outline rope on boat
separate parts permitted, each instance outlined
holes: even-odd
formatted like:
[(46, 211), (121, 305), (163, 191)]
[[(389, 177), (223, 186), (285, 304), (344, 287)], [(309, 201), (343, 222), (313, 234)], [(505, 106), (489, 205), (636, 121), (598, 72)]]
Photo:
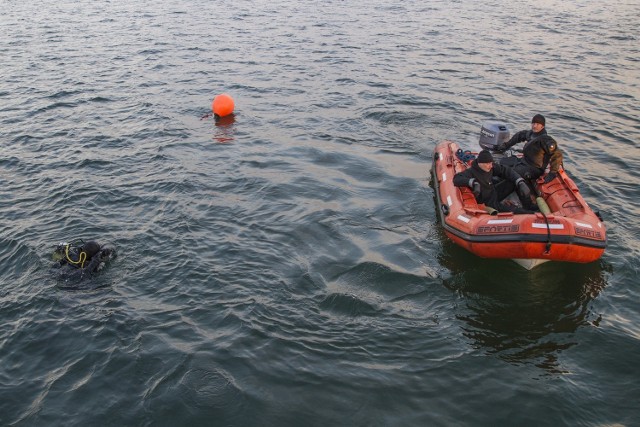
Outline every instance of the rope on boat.
[(550, 253), (551, 247), (551, 238), (550, 225), (548, 220), (547, 215), (541, 212), (545, 220), (547, 227), (547, 240), (544, 254), (547, 255)]

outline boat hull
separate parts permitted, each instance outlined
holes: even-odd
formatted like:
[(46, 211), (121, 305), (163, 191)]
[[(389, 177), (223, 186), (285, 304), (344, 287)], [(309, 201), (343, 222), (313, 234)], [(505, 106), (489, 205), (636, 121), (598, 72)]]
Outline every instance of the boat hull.
[(455, 154), (459, 147), (454, 141), (443, 141), (435, 148), (432, 170), (432, 183), (436, 197), (440, 221), (448, 238), (460, 246), (482, 258), (498, 258), (519, 260), (519, 264), (529, 269), (549, 260), (582, 263), (593, 262), (601, 257), (606, 247), (606, 228), (599, 216), (591, 210), (580, 194), (575, 184), (565, 171), (560, 171), (557, 178), (546, 184), (539, 180), (536, 184), (539, 195), (544, 199), (552, 212), (545, 215), (540, 212), (516, 215), (510, 212), (491, 215), (485, 210), (485, 206), (477, 203), (470, 189), (454, 187), (453, 175), (471, 166), (471, 161), (466, 162), (458, 158)]

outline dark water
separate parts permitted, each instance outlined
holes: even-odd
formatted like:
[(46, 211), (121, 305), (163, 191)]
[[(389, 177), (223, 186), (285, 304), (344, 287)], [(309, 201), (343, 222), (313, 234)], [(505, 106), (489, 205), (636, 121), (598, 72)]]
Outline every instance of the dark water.
[[(4, 0), (0, 12), (0, 426), (115, 425), (138, 426), (397, 426), (454, 425), (581, 426), (640, 425), (640, 317), (638, 281), (640, 93), (640, 6), (636, 1), (524, 2), (518, 1), (300, 2), (170, 0), (165, 2), (23, 2)], [(529, 273), (510, 261), (481, 260), (448, 242), (439, 228), (428, 181), (433, 147), (445, 137), (475, 149), (481, 121), (500, 118), (523, 130), (537, 111), (547, 116), (547, 128), (565, 152), (565, 166), (590, 204), (604, 214), (610, 241), (602, 260), (588, 265), (545, 264)], [(47, 269), (56, 243), (78, 237), (116, 244), (121, 255), (93, 280), (70, 284), (55, 280)], [(208, 114), (213, 96), (226, 91), (236, 99), (236, 116), (217, 124)]]

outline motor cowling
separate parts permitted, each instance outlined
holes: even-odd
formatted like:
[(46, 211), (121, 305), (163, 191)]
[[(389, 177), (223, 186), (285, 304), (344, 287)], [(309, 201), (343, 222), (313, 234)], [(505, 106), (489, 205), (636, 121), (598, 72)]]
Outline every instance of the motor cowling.
[(497, 147), (508, 141), (511, 136), (507, 124), (501, 121), (487, 121), (482, 124), (480, 133), (479, 144), (481, 148), (493, 151), (497, 150)]

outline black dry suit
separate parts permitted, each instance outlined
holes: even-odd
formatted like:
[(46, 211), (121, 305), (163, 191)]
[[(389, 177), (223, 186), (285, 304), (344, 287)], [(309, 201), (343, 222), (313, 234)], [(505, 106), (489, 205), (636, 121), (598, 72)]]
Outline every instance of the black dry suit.
[(89, 241), (85, 243), (81, 241), (77, 241), (69, 244), (65, 243), (58, 245), (53, 255), (56, 261), (52, 267), (58, 269), (58, 275), (66, 279), (81, 279), (94, 273), (100, 270), (105, 262), (116, 256), (115, 248), (103, 246), (94, 241)]
[[(458, 187), (471, 187), (470, 183), (472, 179), (476, 180), (480, 185), (480, 195), (476, 197), (476, 201), (492, 208), (500, 212), (516, 212), (517, 206), (508, 206), (501, 203), (501, 200), (508, 196), (515, 187), (517, 182), (521, 177), (511, 168), (501, 165), (497, 163), (493, 163), (493, 167), (490, 171), (486, 172), (478, 166), (477, 160), (474, 160), (470, 168), (456, 174), (453, 179), (453, 184)], [(512, 182), (513, 186), (496, 186), (493, 177), (497, 177)]]
[(540, 132), (536, 133), (530, 130), (526, 130), (518, 132), (507, 142), (499, 149), (504, 150), (520, 142), (527, 141), (523, 148), (523, 157), (519, 159), (512, 157), (502, 158), (501, 163), (514, 168), (519, 175), (528, 180), (532, 180), (536, 179), (542, 175), (549, 165), (551, 172), (557, 172), (562, 164), (563, 160), (562, 153), (558, 147), (556, 142), (552, 137), (548, 136), (544, 128)]
[[(537, 169), (539, 173), (538, 176), (542, 175), (549, 164), (550, 167), (550, 172), (557, 172), (562, 164), (563, 160), (562, 152), (558, 149), (556, 141), (548, 135), (545, 135), (538, 138), (533, 139), (526, 144), (523, 149), (523, 157), (527, 164)], [(533, 176), (532, 179), (538, 178), (537, 176)]]
[(544, 128), (539, 132), (533, 132), (533, 130), (523, 130), (516, 133), (511, 138), (500, 147), (499, 148), (501, 152), (519, 143), (523, 142), (527, 142), (544, 135), (547, 135), (546, 129)]

